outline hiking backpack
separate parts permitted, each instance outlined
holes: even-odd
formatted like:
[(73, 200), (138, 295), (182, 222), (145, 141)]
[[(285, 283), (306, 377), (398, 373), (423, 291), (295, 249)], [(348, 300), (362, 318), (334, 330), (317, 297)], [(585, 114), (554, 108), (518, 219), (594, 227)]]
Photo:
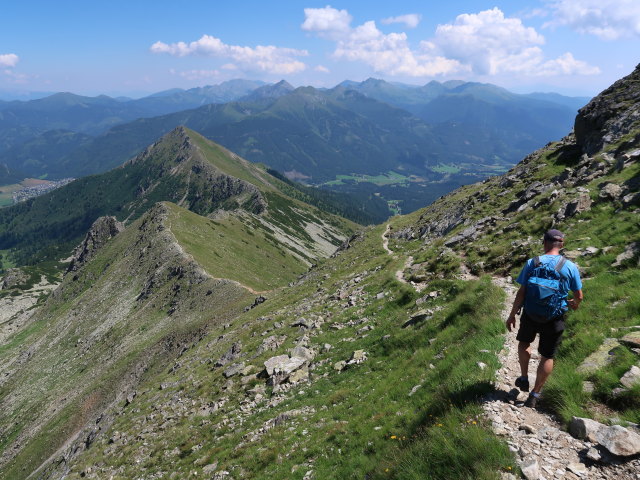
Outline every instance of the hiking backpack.
[(561, 271), (566, 261), (566, 257), (561, 257), (554, 268), (550, 263), (542, 264), (539, 257), (534, 257), (534, 267), (526, 283), (526, 293), (524, 305), (524, 309), (529, 317), (535, 321), (543, 323), (561, 315), (564, 313), (564, 300), (567, 295), (562, 293), (560, 287), (560, 283), (563, 277)]

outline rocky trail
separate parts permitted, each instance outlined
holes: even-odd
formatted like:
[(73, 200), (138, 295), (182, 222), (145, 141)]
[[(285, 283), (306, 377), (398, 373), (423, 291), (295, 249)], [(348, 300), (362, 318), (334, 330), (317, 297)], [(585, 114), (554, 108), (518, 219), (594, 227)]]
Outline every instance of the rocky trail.
[[(559, 422), (542, 408), (534, 409), (522, 406), (528, 394), (515, 387), (513, 383), (520, 374), (518, 359), (516, 334), (519, 323), (514, 331), (505, 333), (505, 345), (499, 356), (502, 367), (497, 373), (496, 390), (483, 399), (483, 409), (495, 433), (506, 441), (517, 458), (524, 477), (529, 480), (576, 479), (601, 479), (640, 480), (640, 457), (618, 457), (612, 454), (592, 437), (593, 442), (576, 438), (564, 430)], [(504, 289), (507, 296), (502, 313), (502, 319), (506, 322), (518, 288), (508, 278), (493, 277), (494, 284)], [(529, 369), (529, 378), (532, 386), (535, 381), (535, 372), (540, 359), (535, 339)], [(397, 256), (388, 246), (389, 224), (382, 236), (384, 250), (391, 256)], [(410, 284), (420, 292), (422, 286), (407, 281), (402, 270), (397, 270), (396, 277), (399, 281)], [(463, 268), (459, 277), (466, 280), (477, 278)], [(516, 479), (514, 474), (501, 472), (503, 479)], [(403, 268), (409, 267), (414, 259), (407, 257)]]
[[(524, 408), (523, 403), (528, 394), (514, 387), (513, 383), (520, 374), (517, 351), (516, 330), (505, 334), (505, 345), (499, 356), (502, 367), (497, 373), (496, 391), (486, 397), (483, 407), (496, 435), (505, 439), (516, 456), (525, 478), (542, 480), (559, 479), (603, 479), (636, 480), (640, 479), (640, 458), (631, 459), (613, 455), (596, 442), (581, 440), (562, 430), (562, 425), (551, 415), (540, 409)], [(507, 294), (502, 316), (505, 322), (514, 300), (517, 287), (504, 278), (494, 278), (494, 283), (504, 289)], [(535, 379), (535, 372), (539, 358), (535, 340), (529, 370), (529, 378), (532, 386)], [(503, 478), (516, 478), (511, 474), (503, 473)]]

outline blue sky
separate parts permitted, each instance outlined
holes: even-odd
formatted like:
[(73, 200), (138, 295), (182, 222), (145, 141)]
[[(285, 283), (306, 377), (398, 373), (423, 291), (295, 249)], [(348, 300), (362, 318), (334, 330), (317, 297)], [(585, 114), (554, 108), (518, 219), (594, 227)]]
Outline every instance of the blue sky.
[(422, 0), (317, 2), (293, 0), (241, 0), (221, 2), (216, 0), (40, 1), (6, 2), (0, 10), (0, 91), (70, 91), (86, 95), (113, 94), (141, 95), (174, 87), (189, 88), (237, 78), (259, 79), (270, 82), (285, 79), (294, 85), (332, 86), (346, 79), (359, 81), (371, 77), (414, 84), (453, 79), (489, 82), (520, 92), (553, 91), (571, 95), (594, 95), (631, 71), (640, 61), (640, 0), (499, 0), (488, 2), (475, 0), (449, 1)]

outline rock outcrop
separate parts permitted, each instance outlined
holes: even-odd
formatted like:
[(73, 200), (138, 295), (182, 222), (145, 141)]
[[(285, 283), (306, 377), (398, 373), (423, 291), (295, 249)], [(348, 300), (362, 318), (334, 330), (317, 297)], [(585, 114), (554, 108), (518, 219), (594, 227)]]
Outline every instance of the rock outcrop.
[[(618, 142), (623, 137), (640, 124), (640, 64), (632, 73), (616, 82), (593, 99), (584, 107), (580, 109), (575, 121), (574, 129), (577, 143), (585, 153), (591, 155), (601, 150), (604, 146)], [(640, 140), (636, 137), (634, 141)]]
[(71, 262), (66, 272), (72, 272), (76, 271), (94, 257), (97, 251), (111, 239), (124, 230), (124, 225), (113, 216), (105, 216), (99, 218), (93, 223), (82, 242), (76, 248), (73, 253)]

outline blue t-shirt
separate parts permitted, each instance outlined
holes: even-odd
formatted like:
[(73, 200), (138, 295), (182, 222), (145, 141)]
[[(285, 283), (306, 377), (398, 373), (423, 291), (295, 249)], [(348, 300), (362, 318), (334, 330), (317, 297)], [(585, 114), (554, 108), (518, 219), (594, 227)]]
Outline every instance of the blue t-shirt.
[[(583, 289), (579, 271), (577, 266), (572, 262), (567, 259), (560, 272), (561, 276), (560, 285), (560, 289), (563, 297), (567, 297), (569, 290), (574, 291)], [(529, 277), (534, 267), (534, 258), (528, 260), (516, 280), (518, 284), (526, 286)], [(562, 257), (561, 255), (539, 255), (541, 264), (549, 264), (553, 267), (559, 262)], [(563, 301), (563, 310), (567, 311), (568, 307), (566, 300)]]

